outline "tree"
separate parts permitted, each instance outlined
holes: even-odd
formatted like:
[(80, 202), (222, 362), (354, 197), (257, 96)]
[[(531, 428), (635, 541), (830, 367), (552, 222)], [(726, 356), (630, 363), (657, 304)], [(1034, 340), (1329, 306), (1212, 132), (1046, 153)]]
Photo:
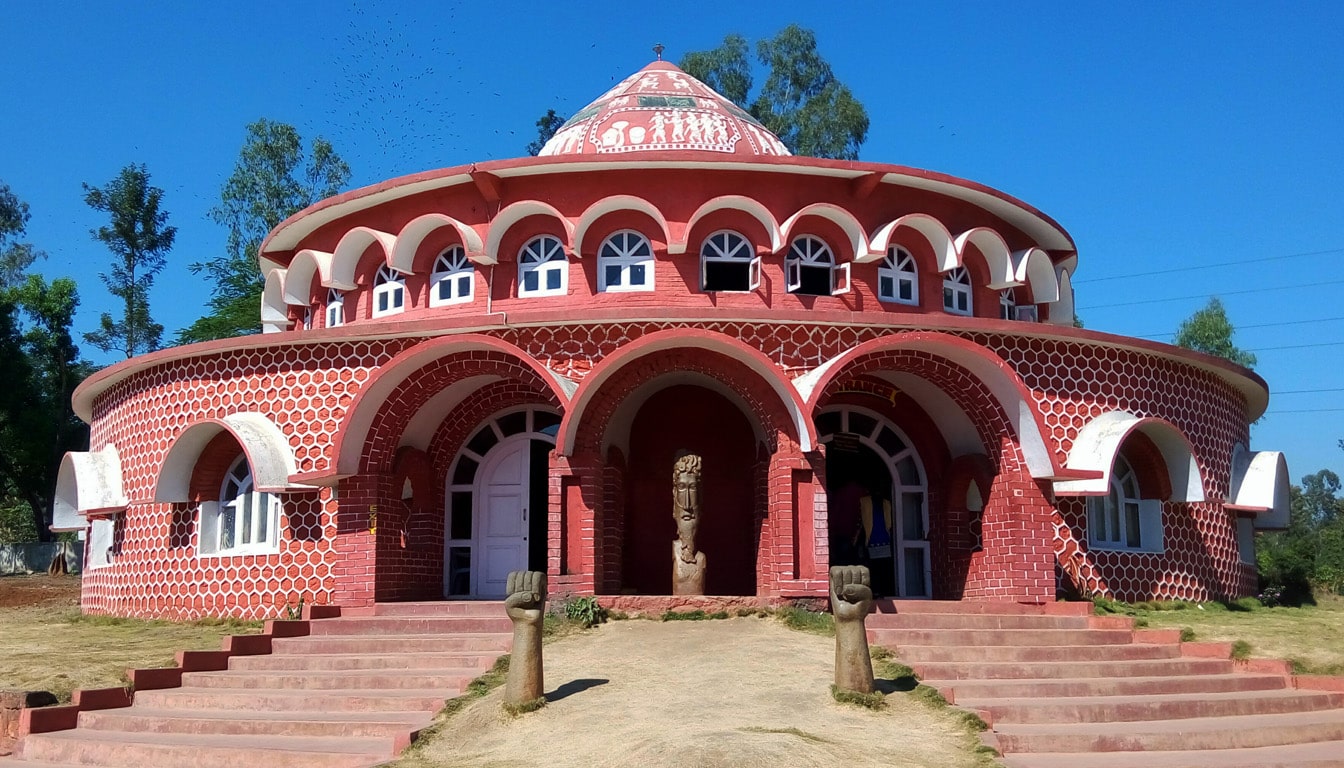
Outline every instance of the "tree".
[(259, 329), (260, 305), (264, 282), (258, 263), (259, 248), (266, 235), (286, 218), (320, 200), (335, 195), (349, 182), (350, 168), (323, 137), (315, 138), (306, 152), (298, 131), (292, 126), (263, 118), (247, 126), (247, 135), (234, 170), (222, 188), (220, 204), (210, 211), (211, 218), (228, 229), (227, 252), (223, 258), (190, 265), (194, 274), (206, 273), (214, 282), (208, 313), (176, 336), (179, 344), (257, 333)]
[(532, 156), (537, 156), (548, 142), (565, 122), (564, 118), (558, 115), (554, 109), (548, 109), (546, 113), (537, 120), (538, 138), (527, 145), (527, 153)]
[(1204, 308), (1196, 312), (1179, 326), (1174, 343), (1178, 346), (1223, 358), (1242, 366), (1250, 368), (1256, 364), (1257, 359), (1254, 354), (1240, 349), (1232, 343), (1234, 328), (1228, 319), (1222, 302), (1216, 297), (1212, 297)]
[(16, 196), (7, 184), (0, 180), (0, 288), (7, 288), (15, 286), (23, 279), (23, 275), (33, 262), (45, 255), (30, 244), (18, 241), (24, 235), (30, 216), (28, 205)]
[(796, 154), (816, 157), (855, 160), (867, 135), (869, 120), (865, 108), (835, 76), (830, 66), (817, 51), (815, 34), (795, 24), (783, 29), (772, 38), (759, 41), (756, 47), (757, 59), (769, 69), (766, 81), (754, 99), (748, 104), (752, 81), (747, 42), (741, 35), (729, 34), (717, 49), (688, 53), (680, 62), (681, 68), (748, 111)]
[(1344, 500), (1339, 497), (1341, 486), (1340, 478), (1329, 470), (1321, 470), (1314, 474), (1302, 477), (1301, 485), (1291, 487), (1289, 524), (1286, 530), (1262, 534), (1257, 541), (1257, 562), (1264, 584), (1282, 587), (1284, 601), (1293, 604), (1311, 601), (1313, 590), (1341, 591), (1344, 587)]
[(123, 168), (115, 178), (99, 189), (84, 183), (85, 201), (91, 208), (110, 214), (110, 225), (91, 230), (91, 234), (111, 251), (114, 257), (110, 273), (101, 273), (100, 277), (110, 292), (125, 303), (121, 319), (115, 320), (110, 313), (102, 313), (98, 331), (84, 334), (85, 340), (106, 353), (115, 350), (124, 352), (127, 358), (159, 348), (163, 329), (150, 315), (148, 294), (155, 277), (165, 265), (165, 258), (175, 239), (176, 228), (167, 224), (168, 213), (160, 209), (164, 190), (150, 185), (150, 175), (145, 166), (132, 164)]

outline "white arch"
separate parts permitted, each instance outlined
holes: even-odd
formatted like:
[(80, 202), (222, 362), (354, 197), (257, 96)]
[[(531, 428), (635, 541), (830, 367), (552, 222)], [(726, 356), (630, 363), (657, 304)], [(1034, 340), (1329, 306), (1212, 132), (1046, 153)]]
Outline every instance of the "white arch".
[(303, 491), (312, 488), (291, 483), (289, 477), (297, 472), (297, 463), (287, 437), (268, 417), (259, 413), (245, 412), (195, 423), (185, 429), (172, 443), (160, 469), (154, 492), (154, 500), (163, 504), (190, 501), (190, 479), (196, 464), (208, 443), (222, 432), (229, 432), (240, 445), (246, 456), (254, 478), (254, 487), (260, 492), (281, 493)]
[(1017, 282), (1028, 285), (1032, 295), (1032, 303), (1053, 303), (1059, 299), (1060, 291), (1053, 264), (1045, 251), (1036, 247), (1032, 247), (1012, 253), (1014, 268), (1014, 276)]
[(573, 234), (573, 250), (576, 256), (582, 257), (583, 243), (588, 231), (596, 221), (606, 214), (620, 210), (632, 210), (641, 212), (651, 217), (661, 228), (664, 243), (668, 243), (670, 250), (671, 240), (668, 222), (660, 210), (647, 200), (633, 195), (614, 195), (602, 199), (589, 206), (580, 217)]
[(1061, 266), (1056, 271), (1058, 278), (1058, 299), (1050, 305), (1049, 322), (1052, 324), (1071, 327), (1075, 324), (1074, 295), (1071, 283), (1071, 274), (1069, 270)]
[(534, 215), (546, 215), (555, 218), (562, 224), (569, 249), (573, 250), (574, 224), (551, 205), (537, 200), (526, 200), (513, 203), (502, 209), (490, 223), (487, 235), (484, 263), (497, 263), (500, 245), (504, 237), (512, 226), (524, 218)]
[(108, 444), (98, 451), (66, 453), (60, 464), (53, 503), (53, 521), (49, 529), (55, 532), (84, 530), (87, 523), (86, 516), (91, 513), (104, 513), (123, 509), (130, 503), (124, 492), (119, 454), (114, 444)]
[(406, 224), (398, 234), (388, 262), (389, 267), (405, 274), (411, 274), (415, 255), (421, 245), (430, 234), (443, 227), (451, 227), (458, 235), (463, 245), (467, 258), (478, 264), (490, 265), (496, 262), (487, 258), (483, 242), (479, 234), (475, 229), (452, 217), (438, 213), (431, 213), (417, 217)]
[(289, 323), (284, 292), (287, 269), (275, 269), (265, 276), (264, 288), (260, 310), (260, 318), (263, 333), (273, 333), (288, 330)]
[(939, 220), (927, 214), (913, 213), (901, 217), (880, 227), (873, 235), (870, 241), (870, 252), (861, 258), (856, 258), (855, 262), (867, 262), (879, 260), (884, 257), (894, 235), (900, 227), (909, 227), (923, 236), (933, 250), (936, 260), (936, 270), (941, 273), (952, 269), (960, 265), (960, 259), (951, 234)]
[(376, 243), (382, 248), (385, 262), (389, 262), (395, 247), (396, 237), (388, 233), (366, 227), (359, 226), (352, 229), (342, 236), (333, 253), (330, 282), (322, 283), (325, 287), (349, 290), (355, 288), (356, 272), (360, 258), (370, 245)]
[(706, 216), (719, 210), (729, 209), (741, 211), (753, 217), (765, 228), (770, 239), (770, 251), (775, 253), (781, 250), (783, 241), (780, 226), (768, 209), (758, 201), (753, 198), (737, 195), (726, 195), (714, 198), (701, 205), (690, 218), (687, 223), (681, 239), (676, 243), (669, 243), (668, 254), (680, 254), (686, 252), (688, 245), (687, 241), (696, 224)]
[(1290, 481), (1285, 457), (1281, 452), (1267, 451), (1249, 451), (1239, 442), (1232, 451), (1230, 486), (1225, 508), (1236, 510), (1257, 512), (1254, 524), (1259, 529), (1285, 529), (1289, 522), (1290, 500)]
[(1054, 486), (1057, 495), (1076, 496), (1101, 496), (1109, 492), (1114, 462), (1125, 439), (1133, 432), (1140, 432), (1152, 441), (1163, 456), (1171, 486), (1171, 502), (1201, 502), (1205, 500), (1203, 479), (1189, 442), (1173, 424), (1154, 417), (1140, 417), (1125, 411), (1112, 411), (1103, 414), (1084, 425), (1074, 440), (1066, 465), (1068, 469), (1099, 473), (1099, 476), (1088, 479), (1055, 481)]
[(830, 203), (814, 203), (801, 209), (788, 218), (781, 226), (782, 239), (787, 242), (791, 239), (794, 226), (804, 216), (812, 215), (827, 219), (838, 225), (844, 232), (850, 243), (852, 255), (854, 259), (868, 254), (869, 248), (866, 234), (856, 218), (847, 210)]
[(962, 233), (954, 240), (958, 255), (958, 263), (964, 267), (968, 245), (975, 245), (984, 257), (989, 274), (988, 289), (1000, 290), (1017, 285), (1018, 281), (1014, 277), (1011, 255), (1003, 238), (994, 230), (984, 227), (977, 227)]
[[(287, 304), (305, 306), (310, 304), (312, 279), (317, 275), (321, 285), (328, 285), (331, 280), (332, 254), (327, 252), (305, 249), (298, 252), (290, 262), (284, 282), (283, 298)], [(346, 290), (355, 287), (351, 285)]]

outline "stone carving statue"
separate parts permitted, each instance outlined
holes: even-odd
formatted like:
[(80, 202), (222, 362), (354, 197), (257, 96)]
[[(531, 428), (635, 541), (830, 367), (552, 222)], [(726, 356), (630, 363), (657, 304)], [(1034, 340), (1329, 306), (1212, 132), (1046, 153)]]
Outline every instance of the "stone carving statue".
[(700, 511), (701, 456), (693, 454), (679, 456), (674, 465), (673, 478), (673, 513), (678, 533), (672, 547), (673, 559), (673, 595), (703, 595), (706, 566), (706, 554), (696, 549), (695, 539)]
[(507, 579), (507, 596), (504, 602), (506, 613), (513, 623), (513, 643), (506, 683), (505, 702), (511, 705), (518, 705), (534, 701), (544, 695), (543, 680), (542, 642), (543, 620), (546, 596), (546, 574), (538, 571), (515, 571), (509, 573)]
[(871, 610), (873, 599), (868, 568), (863, 566), (832, 566), (829, 573), (830, 596), (836, 631), (835, 685), (840, 689), (870, 694), (874, 689), (874, 679), (864, 620)]

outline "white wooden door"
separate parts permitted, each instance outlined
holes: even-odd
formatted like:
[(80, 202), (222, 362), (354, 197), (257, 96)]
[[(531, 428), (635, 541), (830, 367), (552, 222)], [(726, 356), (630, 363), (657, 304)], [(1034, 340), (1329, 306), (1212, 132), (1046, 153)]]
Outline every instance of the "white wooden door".
[(526, 569), (528, 558), (528, 517), (530, 440), (523, 439), (503, 443), (490, 453), (481, 474), (480, 492), (476, 495), (480, 536), (475, 549), (478, 554), (477, 571), (473, 580), (478, 597), (497, 598), (506, 596), (507, 576), (510, 571)]

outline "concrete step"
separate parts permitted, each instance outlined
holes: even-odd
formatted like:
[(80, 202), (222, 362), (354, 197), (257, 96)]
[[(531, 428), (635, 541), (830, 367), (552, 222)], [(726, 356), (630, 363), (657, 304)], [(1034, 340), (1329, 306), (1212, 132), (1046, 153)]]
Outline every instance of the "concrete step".
[(894, 642), (876, 642), (870, 636), (870, 645), (891, 648), (903, 662), (913, 665), (922, 662), (1052, 662), (1056, 663), (1169, 659), (1180, 657), (1180, 645), (1174, 644), (1074, 645), (1037, 646), (947, 645), (910, 644)]
[(479, 670), (463, 669), (427, 669), (423, 670), (377, 670), (285, 672), (281, 671), (238, 671), (234, 670), (184, 673), (182, 681), (183, 686), (207, 689), (279, 689), (297, 691), (312, 691), (342, 689), (376, 690), (440, 689), (452, 696), (458, 695), (470, 681), (479, 675)]
[(448, 698), (454, 698), (458, 692), (429, 689), (409, 689), (396, 691), (345, 689), (314, 691), (297, 691), (266, 689), (227, 689), (178, 688), (136, 692), (136, 705), (154, 709), (193, 710), (248, 709), (290, 712), (389, 712), (420, 711), (437, 712)]
[(1222, 693), (1160, 694), (1137, 696), (1060, 697), (1051, 699), (958, 697), (958, 706), (989, 712), (994, 723), (1105, 723), (1266, 714), (1315, 711), (1344, 705), (1344, 694), (1288, 690)]
[(1132, 644), (1133, 633), (1128, 630), (1075, 629), (887, 629), (871, 626), (866, 630), (869, 643), (885, 646), (924, 645), (951, 646), (1087, 646)]
[(399, 653), (446, 653), (464, 651), (496, 651), (501, 654), (507, 652), (511, 646), (511, 633), (483, 633), (434, 634), (424, 635), (367, 635), (349, 636), (333, 635), (313, 637), (276, 638), (272, 642), (274, 652), (285, 654), (304, 654), (377, 655), (392, 651)]
[(502, 601), (457, 600), (453, 601), (406, 602), (400, 603), (379, 603), (375, 605), (373, 615), (381, 617), (386, 616), (468, 616), (499, 617), (505, 615)]
[(346, 655), (332, 654), (280, 654), (232, 657), (229, 662), (229, 670), (248, 671), (351, 670), (410, 669), (453, 669), (476, 670), (477, 674), (490, 668), (501, 653), (464, 651), (453, 653), (391, 653), (374, 656), (355, 654)]
[(1002, 760), (1008, 768), (1133, 768), (1140, 765), (1144, 768), (1338, 768), (1344, 764), (1344, 741), (1334, 741), (1258, 748), (1145, 752), (1139, 757), (1132, 753), (1071, 753), (1010, 755)]
[(868, 629), (929, 629), (968, 629), (983, 630), (1006, 629), (1012, 630), (1039, 629), (1068, 629), (1085, 630), (1089, 628), (1087, 617), (1075, 616), (1057, 616), (1022, 614), (983, 615), (950, 613), (897, 613), (893, 614), (871, 614), (864, 623)]
[(313, 621), (310, 626), (310, 637), (357, 635), (420, 635), (458, 633), (500, 633), (512, 631), (512, 623), (502, 611), (496, 616), (449, 615), (445, 616), (365, 616), (345, 617)]
[[(910, 600), (885, 598), (874, 601), (874, 611), (881, 614), (898, 613), (949, 613), (979, 615), (1002, 615), (1006, 614), (1027, 615), (1045, 615), (1046, 611), (1044, 605), (997, 601), (955, 601), (933, 600)], [(1091, 615), (1091, 604), (1084, 605), (1080, 604), (1078, 611), (1079, 615)]]
[(924, 679), (920, 681), (939, 689), (946, 696), (950, 689), (953, 700), (997, 698), (1137, 696), (1196, 693), (1248, 692), (1285, 689), (1287, 681), (1280, 675), (1230, 674), (1217, 675), (1075, 678), (992, 680), (944, 680)]
[(385, 738), (361, 737), (340, 738), (287, 736), (241, 736), (210, 734), (130, 733), (111, 731), (76, 730), (26, 736), (23, 740), (20, 755), (24, 760), (72, 763), (76, 765), (139, 768), (146, 766), (190, 766), (194, 768), (234, 768), (241, 765), (264, 765), (268, 768), (366, 768), (392, 756), (393, 740)]
[(1091, 678), (1104, 677), (1148, 677), (1184, 675), (1230, 674), (1235, 668), (1231, 660), (1177, 657), (1146, 660), (1097, 661), (1005, 662), (925, 662), (911, 663), (912, 667), (922, 679), (986, 681), (991, 680)]
[[(1119, 728), (1097, 723), (1047, 724), (996, 723), (995, 728), (1001, 750), (1005, 753), (1145, 752), (1141, 758), (1130, 755), (1131, 765), (1143, 763), (1146, 767), (1149, 754), (1167, 751), (1249, 749), (1311, 743), (1344, 741), (1344, 709), (1327, 709), (1322, 711), (1255, 715), (1130, 722)], [(1336, 753), (1337, 760), (1344, 761), (1344, 749)]]
[(303, 713), (231, 709), (223, 710), (185, 710), (155, 709), (136, 706), (128, 708), (89, 711), (79, 714), (79, 728), (88, 730), (154, 733), (178, 733), (307, 736), (342, 736), (395, 738), (409, 735), (427, 726), (434, 719), (431, 712), (335, 712)]

